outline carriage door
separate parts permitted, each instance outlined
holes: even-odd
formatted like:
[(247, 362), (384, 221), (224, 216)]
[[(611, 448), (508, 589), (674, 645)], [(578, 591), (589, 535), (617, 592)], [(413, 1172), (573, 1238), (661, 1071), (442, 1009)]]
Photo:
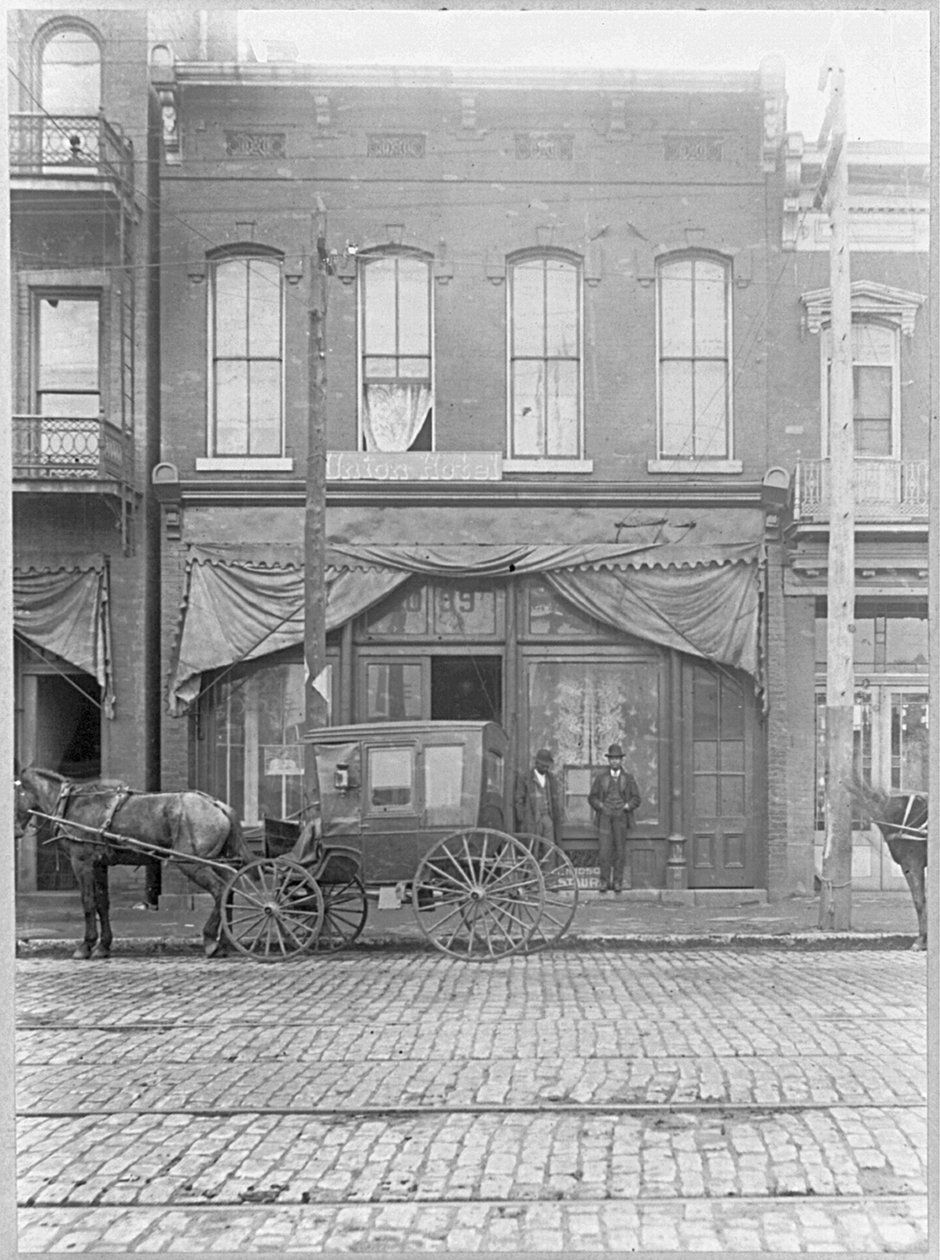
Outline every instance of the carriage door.
[(683, 828), (687, 839), (686, 852), (690, 888), (755, 887), (756, 865), (753, 810), (754, 790), (754, 742), (756, 717), (745, 686), (728, 671), (694, 663), (687, 671), (683, 710), (691, 715), (691, 721), (682, 723), (687, 734), (683, 751)]
[(403, 740), (399, 743), (364, 747), (362, 818), (361, 822), (365, 881), (371, 883), (389, 883), (412, 878), (418, 863), (418, 839), (419, 811), (417, 765), (418, 750), (415, 742)]

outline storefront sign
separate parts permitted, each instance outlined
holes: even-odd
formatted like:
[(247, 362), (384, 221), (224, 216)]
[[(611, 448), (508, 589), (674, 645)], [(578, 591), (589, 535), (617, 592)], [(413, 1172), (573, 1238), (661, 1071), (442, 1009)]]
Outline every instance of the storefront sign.
[(493, 451), (449, 452), (403, 452), (399, 453), (336, 451), (327, 453), (326, 477), (328, 481), (428, 481), (461, 482), (498, 481), (502, 476), (502, 453)]

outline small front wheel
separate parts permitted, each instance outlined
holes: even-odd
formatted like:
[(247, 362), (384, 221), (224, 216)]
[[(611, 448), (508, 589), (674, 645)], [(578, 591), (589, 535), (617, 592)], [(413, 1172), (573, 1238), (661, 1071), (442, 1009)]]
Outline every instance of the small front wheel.
[(224, 933), (235, 949), (258, 961), (270, 962), (298, 958), (316, 945), (324, 917), (324, 898), (318, 883), (303, 866), (284, 858), (256, 860), (245, 865), (231, 877), (222, 893), (222, 925)]
[(539, 922), (544, 901), (544, 884), (538, 860), (524, 843), (501, 831), (478, 828), (448, 835), (429, 850), (418, 867), (412, 887), (412, 904), (423, 932), (433, 946), (452, 957), (473, 961), (493, 961), (524, 948)]
[(368, 912), (368, 905), (365, 887), (356, 876), (341, 882), (325, 883), (320, 886), (324, 901), (324, 918), (315, 946), (316, 951), (333, 952), (346, 948), (356, 941), (364, 928)]

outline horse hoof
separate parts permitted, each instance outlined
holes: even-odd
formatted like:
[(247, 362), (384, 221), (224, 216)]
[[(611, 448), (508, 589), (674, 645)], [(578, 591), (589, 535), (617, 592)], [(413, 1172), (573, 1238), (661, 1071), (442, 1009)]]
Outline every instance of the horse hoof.
[(926, 941), (918, 938), (911, 946), (912, 951), (922, 952), (926, 950), (927, 946)]
[(210, 959), (223, 956), (225, 952), (224, 943), (221, 939), (206, 939), (204, 942), (204, 952), (206, 957)]
[(110, 960), (110, 950), (99, 945), (94, 948), (91, 954), (91, 958), (94, 960)]
[(75, 949), (72, 956), (73, 960), (88, 960), (91, 956), (91, 948), (88, 946), (80, 946)]

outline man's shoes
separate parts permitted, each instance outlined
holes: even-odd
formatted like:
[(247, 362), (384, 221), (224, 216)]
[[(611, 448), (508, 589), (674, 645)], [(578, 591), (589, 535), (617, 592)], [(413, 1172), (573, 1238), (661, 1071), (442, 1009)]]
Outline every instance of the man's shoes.
[(617, 894), (622, 893), (623, 890), (622, 885), (616, 884), (613, 887), (613, 891)]
[(600, 883), (598, 889), (598, 891), (601, 893), (607, 892), (611, 890), (611, 885), (604, 883)]

